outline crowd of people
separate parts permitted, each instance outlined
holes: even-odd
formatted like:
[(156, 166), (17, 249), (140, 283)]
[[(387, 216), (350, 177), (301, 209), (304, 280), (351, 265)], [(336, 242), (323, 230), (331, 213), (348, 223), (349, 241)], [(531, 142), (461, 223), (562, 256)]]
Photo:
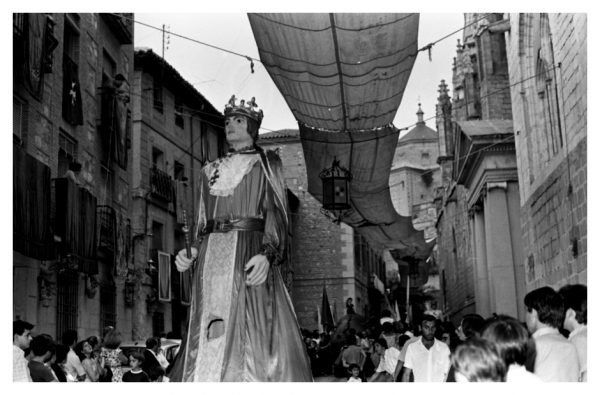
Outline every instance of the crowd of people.
[(407, 328), (403, 323), (392, 320), (390, 311), (384, 311), (378, 325), (361, 331), (351, 327), (341, 332), (333, 329), (326, 333), (302, 330), (304, 341), (310, 357), (313, 376), (333, 376), (349, 382), (373, 381), (378, 382), (435, 382), (500, 381), (524, 383), (531, 382), (568, 382), (587, 381), (587, 286), (579, 284), (565, 286), (557, 291), (550, 287), (542, 287), (527, 293), (523, 302), (526, 309), (526, 321), (522, 322), (511, 316), (494, 314), (487, 319), (477, 314), (464, 314), (457, 328), (449, 321), (442, 321), (433, 314), (424, 313), (415, 328)]
[[(403, 323), (392, 320), (390, 311), (385, 311), (378, 324), (361, 331), (351, 327), (321, 333), (303, 329), (302, 333), (314, 377), (332, 375), (349, 382), (445, 382), (502, 381), (523, 383), (532, 382), (566, 382), (587, 381), (587, 286), (579, 284), (563, 286), (558, 292), (548, 286), (531, 291), (525, 297), (526, 319), (524, 323), (513, 317), (495, 314), (486, 319), (477, 314), (465, 314), (456, 328), (450, 321), (443, 321), (426, 311), (415, 328), (407, 328)], [(78, 342), (77, 331), (71, 330), (64, 331), (59, 344), (49, 334), (39, 334), (32, 338), (33, 325), (25, 321), (13, 321), (13, 380), (41, 382), (141, 382), (162, 381), (170, 366), (162, 351), (160, 338), (149, 338), (143, 351), (135, 350), (127, 355), (121, 349), (121, 334), (112, 327), (106, 329), (103, 337), (92, 336)]]
[(19, 382), (143, 382), (162, 381), (170, 366), (161, 348), (161, 339), (157, 337), (147, 338), (144, 350), (135, 350), (127, 354), (120, 348), (122, 340), (120, 332), (112, 327), (107, 327), (102, 338), (91, 336), (79, 342), (76, 330), (68, 330), (63, 333), (59, 343), (47, 334), (31, 335), (35, 325), (22, 320), (15, 320), (13, 324), (13, 381)]

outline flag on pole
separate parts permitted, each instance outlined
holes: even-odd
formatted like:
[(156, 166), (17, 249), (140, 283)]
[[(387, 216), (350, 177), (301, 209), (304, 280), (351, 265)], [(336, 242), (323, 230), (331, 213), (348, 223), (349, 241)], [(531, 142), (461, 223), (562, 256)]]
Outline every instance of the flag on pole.
[(317, 328), (319, 332), (319, 333), (323, 333), (323, 327), (321, 323), (321, 315), (320, 310), (318, 306), (319, 305), (316, 305), (317, 315)]
[(401, 317), (399, 311), (398, 302), (396, 298), (394, 305), (394, 310), (395, 320), (397, 321), (401, 321)]
[(407, 276), (406, 291), (406, 321), (405, 319), (406, 324), (410, 324), (410, 276)]
[(320, 322), (323, 326), (323, 330), (330, 330), (334, 325), (333, 318), (329, 303), (325, 286), (323, 288), (322, 302)]

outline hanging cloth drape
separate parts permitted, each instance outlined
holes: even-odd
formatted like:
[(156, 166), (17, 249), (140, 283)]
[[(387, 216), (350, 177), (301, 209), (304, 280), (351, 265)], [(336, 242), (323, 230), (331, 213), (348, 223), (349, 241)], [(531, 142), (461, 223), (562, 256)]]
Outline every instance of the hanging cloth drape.
[(50, 168), (37, 160), (19, 147), (13, 145), (13, 249), (26, 256), (40, 260), (46, 260), (55, 258), (54, 241), (50, 225), (51, 197), (50, 191), (51, 189)]
[(54, 180), (56, 197), (56, 208), (55, 233), (61, 237), (62, 243), (61, 253), (64, 255), (69, 254), (77, 261), (80, 271), (91, 275), (98, 274), (98, 267), (96, 259), (97, 242), (96, 237), (96, 211), (97, 199), (87, 190), (78, 186), (69, 178), (59, 178)]

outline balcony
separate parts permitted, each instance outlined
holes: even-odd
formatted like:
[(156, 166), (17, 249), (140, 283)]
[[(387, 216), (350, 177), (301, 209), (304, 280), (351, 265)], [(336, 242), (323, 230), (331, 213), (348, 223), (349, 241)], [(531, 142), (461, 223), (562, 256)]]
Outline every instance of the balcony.
[(150, 186), (152, 195), (157, 198), (166, 202), (171, 202), (173, 199), (173, 181), (171, 177), (166, 173), (162, 171), (155, 167), (152, 167), (150, 173)]
[(133, 43), (133, 22), (131, 18), (133, 18), (133, 13), (104, 13), (99, 15), (101, 15), (111, 30), (115, 35), (119, 41), (122, 45), (131, 44)]

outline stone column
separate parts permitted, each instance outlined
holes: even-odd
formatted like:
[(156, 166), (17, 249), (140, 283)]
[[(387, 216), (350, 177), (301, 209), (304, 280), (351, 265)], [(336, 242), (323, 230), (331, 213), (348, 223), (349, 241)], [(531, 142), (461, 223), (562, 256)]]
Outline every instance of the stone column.
[(474, 261), (474, 272), (473, 270), (474, 279), (476, 308), (476, 312), (484, 317), (490, 316), (492, 312), (490, 306), (490, 286), (488, 272), (486, 250), (486, 240), (485, 225), (483, 209), (483, 205), (478, 201), (470, 210), (470, 218)]
[(499, 314), (506, 314), (514, 317), (518, 316), (516, 291), (511, 230), (507, 196), (507, 182), (493, 182), (486, 185), (487, 193), (484, 205), (485, 227), (486, 243), (485, 241), (488, 273), (491, 285), (490, 294), (490, 310)]

